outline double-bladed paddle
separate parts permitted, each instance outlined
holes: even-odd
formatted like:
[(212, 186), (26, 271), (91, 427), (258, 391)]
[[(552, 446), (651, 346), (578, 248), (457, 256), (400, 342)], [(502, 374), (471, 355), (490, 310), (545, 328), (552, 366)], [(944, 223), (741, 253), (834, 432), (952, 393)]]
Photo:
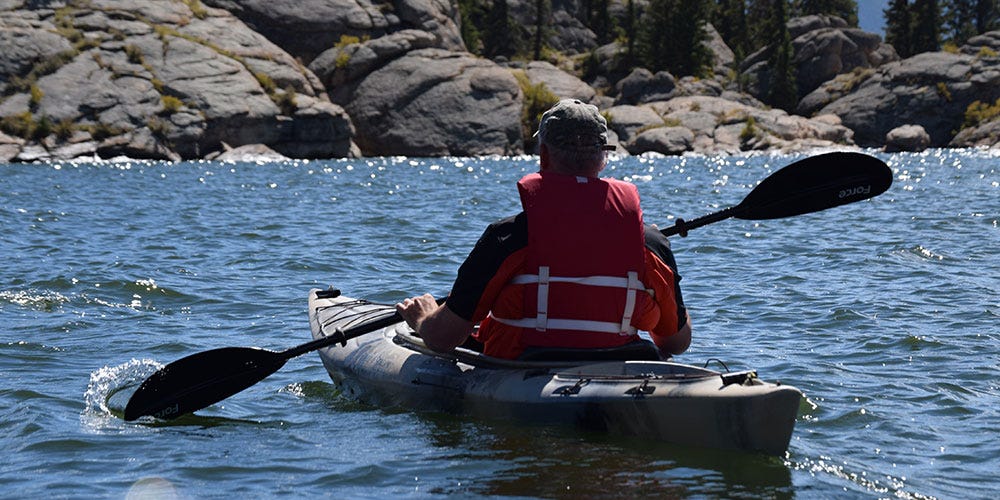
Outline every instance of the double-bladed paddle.
[[(125, 420), (131, 421), (143, 416), (171, 419), (206, 407), (248, 388), (281, 368), (291, 358), (369, 333), (401, 321), (399, 314), (387, 312), (385, 316), (281, 352), (255, 348), (226, 347), (198, 353), (170, 363), (146, 379), (128, 401), (124, 413)], [(688, 222), (678, 219), (675, 225), (661, 231), (667, 236), (678, 234), (685, 236), (689, 230), (732, 217), (748, 220), (774, 219), (814, 212), (874, 197), (888, 189), (892, 181), (892, 172), (885, 163), (869, 155), (846, 152), (834, 152), (811, 157), (794, 162), (771, 175), (754, 188), (739, 205)], [(332, 297), (340, 292), (333, 291), (328, 294)]]

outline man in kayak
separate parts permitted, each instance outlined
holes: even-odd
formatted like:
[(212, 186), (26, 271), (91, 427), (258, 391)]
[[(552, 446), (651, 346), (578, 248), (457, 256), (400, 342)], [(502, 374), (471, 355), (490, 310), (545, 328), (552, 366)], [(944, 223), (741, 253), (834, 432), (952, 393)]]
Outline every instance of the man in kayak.
[(489, 225), (461, 267), (446, 303), (438, 306), (430, 294), (409, 298), (395, 306), (402, 316), (431, 349), (445, 353), (464, 343), (480, 323), (476, 338), (484, 344), (484, 354), (513, 360), (531, 348), (612, 348), (638, 341), (637, 330), (648, 331), (663, 358), (686, 351), (691, 341), (691, 326), (678, 283), (680, 279), (667, 239), (653, 226), (644, 226), (637, 188), (631, 183), (596, 177), (606, 164), (607, 138), (607, 122), (595, 106), (564, 98), (543, 114), (538, 130), (540, 171), (522, 178), (517, 184), (524, 211)]

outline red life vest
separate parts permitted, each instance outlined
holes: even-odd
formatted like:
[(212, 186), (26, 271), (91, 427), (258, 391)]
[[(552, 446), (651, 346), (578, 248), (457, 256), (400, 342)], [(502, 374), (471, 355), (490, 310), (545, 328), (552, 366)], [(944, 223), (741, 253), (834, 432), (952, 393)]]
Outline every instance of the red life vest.
[(522, 345), (552, 347), (613, 347), (635, 340), (637, 331), (632, 325), (633, 314), (637, 314), (639, 301), (651, 300), (643, 285), (645, 271), (644, 254), (644, 232), (639, 196), (634, 185), (612, 179), (602, 179), (547, 173), (530, 174), (519, 181), (518, 186), (528, 225), (528, 241), (523, 274), (515, 276), (506, 286), (523, 286), (523, 306), (519, 315), (514, 311), (493, 310), (491, 319), (520, 331)]

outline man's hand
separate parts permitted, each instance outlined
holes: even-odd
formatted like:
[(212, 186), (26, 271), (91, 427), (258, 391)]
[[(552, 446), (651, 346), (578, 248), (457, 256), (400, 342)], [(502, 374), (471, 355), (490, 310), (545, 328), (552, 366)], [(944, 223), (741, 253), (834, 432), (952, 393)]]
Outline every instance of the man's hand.
[(405, 300), (395, 306), (397, 310), (407, 323), (423, 340), (426, 345), (437, 352), (449, 352), (464, 342), (473, 331), (474, 323), (458, 316), (448, 307), (444, 305), (439, 306), (432, 295), (426, 294)]
[(434, 298), (431, 294), (428, 293), (423, 295), (406, 299), (400, 303), (396, 303), (396, 309), (412, 329), (419, 334), (421, 325), (427, 317), (439, 307)]

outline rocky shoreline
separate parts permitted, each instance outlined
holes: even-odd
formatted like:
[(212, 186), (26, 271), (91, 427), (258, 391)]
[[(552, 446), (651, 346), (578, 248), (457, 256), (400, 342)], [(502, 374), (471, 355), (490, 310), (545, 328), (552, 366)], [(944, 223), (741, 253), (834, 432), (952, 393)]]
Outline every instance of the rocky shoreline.
[[(1000, 127), (1000, 30), (975, 37), (957, 50), (924, 53), (903, 60), (876, 35), (851, 27), (838, 18), (811, 16), (790, 21), (800, 95), (799, 107), (791, 114), (760, 103), (768, 77), (765, 50), (750, 55), (737, 68), (732, 53), (711, 29), (716, 76), (697, 80), (644, 70), (618, 71), (624, 49), (615, 43), (597, 46), (594, 35), (571, 15), (578, 1), (559, 3), (548, 45), (560, 51), (548, 61), (493, 61), (470, 54), (463, 45), (457, 8), (449, 0), (396, 0), (378, 5), (359, 0), (155, 0), (144, 2), (97, 0), (41, 2), (1, 0), (0, 13), (0, 162), (22, 162), (120, 156), (164, 160), (225, 158), (243, 152), (293, 158), (335, 158), (390, 155), (439, 156), (513, 155), (533, 151), (523, 113), (535, 96), (575, 97), (595, 104), (607, 115), (621, 154), (731, 154), (755, 150), (799, 151), (816, 148), (853, 147), (918, 150), (930, 147), (1000, 147)], [(510, 2), (513, 17), (529, 15), (530, 2)]]

